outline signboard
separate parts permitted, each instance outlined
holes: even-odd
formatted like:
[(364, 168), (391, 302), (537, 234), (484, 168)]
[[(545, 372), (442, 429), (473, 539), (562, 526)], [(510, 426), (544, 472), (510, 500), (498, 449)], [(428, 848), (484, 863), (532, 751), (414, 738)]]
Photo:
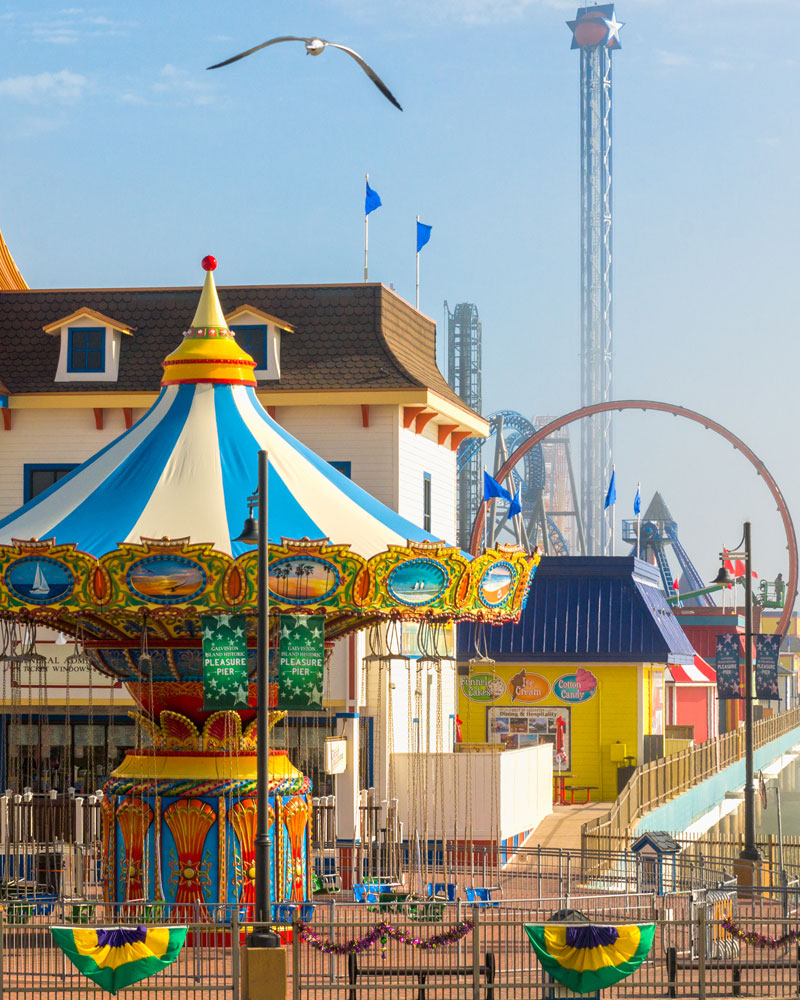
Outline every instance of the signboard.
[(731, 633), (717, 636), (716, 658), (715, 662), (717, 682), (717, 693), (719, 699), (741, 699), (740, 682), (740, 655), (739, 634)]
[(512, 702), (526, 704), (537, 702), (546, 698), (550, 691), (550, 683), (545, 677), (522, 668), (509, 679), (507, 689)]
[[(569, 771), (571, 767), (571, 708), (561, 706), (549, 707), (500, 707), (494, 706), (487, 709), (487, 743), (501, 743), (509, 749), (517, 749), (544, 743), (553, 744), (553, 765), (555, 770)], [(563, 720), (559, 726), (558, 719)]]
[(203, 659), (203, 671), (204, 711), (248, 708), (248, 673), (246, 619), (244, 615), (201, 616)]
[(325, 772), (331, 775), (344, 773), (346, 769), (346, 764), (347, 756), (346, 752), (347, 746), (347, 741), (345, 737), (329, 737), (325, 739), (324, 750)]
[(490, 703), (502, 698), (506, 691), (506, 684), (504, 680), (493, 673), (480, 671), (461, 679), (461, 689), (464, 696), (470, 701), (478, 703)]
[(597, 677), (589, 670), (580, 666), (575, 674), (564, 674), (553, 683), (553, 694), (560, 700), (570, 704), (588, 701), (597, 693), (598, 685)]
[(278, 709), (300, 709), (308, 711), (323, 711), (322, 699), (324, 668), (324, 615), (281, 615), (280, 620)]
[(757, 699), (774, 700), (779, 699), (778, 670), (781, 635), (764, 635), (760, 634), (755, 637), (756, 642), (755, 684)]

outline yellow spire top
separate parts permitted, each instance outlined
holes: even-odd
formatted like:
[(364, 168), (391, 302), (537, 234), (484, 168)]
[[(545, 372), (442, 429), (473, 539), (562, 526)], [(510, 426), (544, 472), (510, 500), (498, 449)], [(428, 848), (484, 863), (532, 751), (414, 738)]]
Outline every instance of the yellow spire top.
[[(191, 325), (192, 329), (206, 329), (210, 328), (227, 329), (227, 324), (219, 300), (213, 276), (213, 269), (207, 267), (205, 280), (200, 299)], [(207, 256), (203, 263), (205, 268)]]
[(191, 327), (185, 332), (182, 344), (164, 360), (162, 385), (208, 382), (212, 383), (257, 385), (253, 372), (256, 363), (238, 344), (228, 326), (219, 301), (212, 272), (217, 266), (216, 259), (210, 255), (203, 258), (202, 265), (206, 273), (204, 285)]

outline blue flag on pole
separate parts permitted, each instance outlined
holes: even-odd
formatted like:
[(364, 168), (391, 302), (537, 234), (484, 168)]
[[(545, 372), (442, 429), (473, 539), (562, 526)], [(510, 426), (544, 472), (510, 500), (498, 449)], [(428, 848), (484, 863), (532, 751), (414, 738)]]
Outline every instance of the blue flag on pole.
[(381, 199), (378, 193), (370, 187), (369, 182), (366, 180), (365, 211), (365, 215), (368, 215), (377, 208), (381, 207), (382, 203)]
[(615, 470), (612, 465), (612, 472), (604, 504), (604, 510), (615, 504), (616, 500)]
[(417, 221), (417, 254), (429, 242), (432, 228), (432, 225), (427, 225)]
[(522, 513), (521, 496), (521, 485), (516, 492), (510, 503), (507, 517), (509, 520)]
[(502, 499), (513, 503), (511, 494), (496, 480), (484, 470), (484, 500), (497, 499)]
[(637, 483), (637, 489), (634, 500), (633, 505), (633, 511), (636, 516), (640, 515), (641, 509), (640, 484)]

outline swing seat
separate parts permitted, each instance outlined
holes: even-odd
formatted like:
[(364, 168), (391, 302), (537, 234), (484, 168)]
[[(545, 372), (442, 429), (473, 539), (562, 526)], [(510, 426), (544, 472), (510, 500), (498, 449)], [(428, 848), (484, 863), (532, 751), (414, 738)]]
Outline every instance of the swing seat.
[(468, 902), (479, 907), (491, 907), (495, 908), (499, 907), (499, 901), (492, 901), (492, 889), (483, 887), (467, 887), (465, 891)]
[(340, 892), (342, 887), (340, 877), (338, 873), (317, 874), (313, 872), (312, 877), (313, 894), (331, 894)]
[(27, 923), (35, 913), (35, 904), (19, 902), (15, 902), (9, 904), (6, 910), (5, 917), (5, 921), (9, 924), (19, 925)]
[(432, 903), (427, 902), (419, 903), (407, 904), (407, 911), (409, 919), (414, 921), (435, 922), (442, 922), (444, 918), (445, 906), (444, 902), (436, 902)]
[(293, 903), (287, 903), (273, 904), (273, 918), (277, 923), (284, 924), (289, 924), (293, 923), (295, 913), (299, 908), (300, 914), (300, 918), (304, 923), (310, 921), (313, 917), (315, 909), (315, 904), (310, 902)]
[(436, 882), (437, 883), (427, 882), (427, 893), (428, 897), (446, 898), (448, 901), (452, 902), (456, 900), (456, 895), (457, 887), (456, 883), (452, 883)]
[(96, 903), (86, 902), (70, 902), (71, 923), (88, 924), (93, 921), (96, 907)]
[(380, 901), (380, 896), (379, 887), (376, 886), (354, 883), (352, 888), (354, 896), (354, 901), (358, 903), (365, 903), (370, 904), (367, 908), (373, 911), (377, 909), (377, 905)]

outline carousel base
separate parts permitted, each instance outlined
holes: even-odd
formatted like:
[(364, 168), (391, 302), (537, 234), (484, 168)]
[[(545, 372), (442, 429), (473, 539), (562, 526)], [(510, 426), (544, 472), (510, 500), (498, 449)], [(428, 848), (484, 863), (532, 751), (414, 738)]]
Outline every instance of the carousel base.
[[(242, 923), (252, 920), (255, 888), (256, 752), (193, 752), (158, 749), (129, 753), (104, 787), (103, 815), (104, 899), (114, 903), (148, 903), (167, 921), (229, 922), (235, 912)], [(311, 812), (310, 782), (290, 762), (284, 750), (270, 752), (269, 785), (269, 820), (272, 897), (274, 904), (305, 901), (311, 894), (310, 850)]]

